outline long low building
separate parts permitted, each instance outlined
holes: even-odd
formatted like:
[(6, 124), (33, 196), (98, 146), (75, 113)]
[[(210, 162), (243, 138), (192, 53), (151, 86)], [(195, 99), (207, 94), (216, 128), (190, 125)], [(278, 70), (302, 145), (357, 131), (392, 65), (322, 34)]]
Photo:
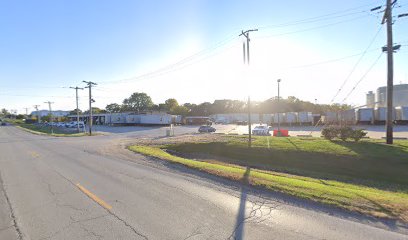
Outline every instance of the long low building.
[[(171, 115), (167, 113), (159, 112), (145, 112), (141, 113), (128, 112), (124, 113), (103, 113), (93, 114), (92, 118), (93, 124), (98, 125), (159, 125), (182, 124), (182, 117), (178, 115)], [(79, 115), (79, 120), (87, 123), (89, 120), (89, 115)], [(69, 115), (68, 118), (72, 121), (77, 121), (77, 115)]]

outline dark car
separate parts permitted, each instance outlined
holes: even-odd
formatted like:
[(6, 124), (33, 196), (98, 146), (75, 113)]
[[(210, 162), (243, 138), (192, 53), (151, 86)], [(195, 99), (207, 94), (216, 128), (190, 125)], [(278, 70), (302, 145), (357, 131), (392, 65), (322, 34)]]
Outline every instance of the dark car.
[(6, 123), (5, 122), (1, 122), (1, 126), (6, 126)]
[(200, 133), (207, 132), (207, 133), (214, 132), (217, 130), (213, 127), (209, 126), (200, 126), (198, 130)]

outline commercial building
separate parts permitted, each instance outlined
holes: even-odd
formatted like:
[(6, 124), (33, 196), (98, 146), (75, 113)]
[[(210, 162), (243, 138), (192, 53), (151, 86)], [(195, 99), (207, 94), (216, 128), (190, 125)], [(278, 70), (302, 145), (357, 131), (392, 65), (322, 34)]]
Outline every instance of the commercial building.
[[(66, 116), (71, 112), (67, 111), (58, 110), (55, 110), (51, 111), (53, 117), (62, 117)], [(38, 110), (40, 111), (35, 111), (31, 112), (32, 117), (33, 116), (37, 116), (39, 115), (41, 117), (48, 116), (50, 113), (50, 111), (46, 110)]]

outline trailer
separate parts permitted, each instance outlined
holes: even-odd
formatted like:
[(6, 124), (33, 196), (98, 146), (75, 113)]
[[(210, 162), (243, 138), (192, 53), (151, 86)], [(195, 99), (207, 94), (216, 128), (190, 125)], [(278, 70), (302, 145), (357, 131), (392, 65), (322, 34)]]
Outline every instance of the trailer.
[(278, 124), (278, 123), (281, 124), (286, 124), (285, 114), (283, 113), (275, 113), (273, 116), (273, 124), (279, 125)]
[(311, 125), (313, 123), (313, 119), (312, 112), (300, 112), (297, 114), (298, 118), (298, 123), (301, 125)]
[(263, 114), (262, 119), (262, 121), (263, 123), (271, 125), (273, 122), (273, 114)]
[(340, 124), (350, 125), (354, 125), (356, 122), (356, 120), (355, 109), (349, 109), (351, 110), (346, 110), (339, 112), (339, 118)]
[(126, 124), (140, 124), (140, 115), (138, 114), (128, 114), (126, 117)]
[(289, 112), (285, 114), (286, 122), (286, 124), (291, 125), (293, 125), (297, 123), (297, 113), (295, 112)]
[(408, 124), (408, 106), (399, 106), (395, 108), (396, 116), (396, 123), (399, 124)]
[(316, 124), (321, 122), (322, 121), (321, 116), (322, 118), (321, 114), (312, 114), (313, 124), (313, 125), (317, 125)]
[[(374, 113), (374, 123), (377, 124), (385, 124), (387, 117), (387, 108), (385, 107), (377, 107), (379, 108), (375, 108)], [(395, 121), (396, 119), (396, 114), (395, 109), (393, 109), (392, 114), (392, 121)]]
[(176, 125), (181, 125), (183, 122), (183, 116), (181, 115), (173, 115), (172, 118), (172, 123)]
[(173, 121), (172, 115), (166, 114), (147, 114), (145, 115), (139, 115), (140, 117), (140, 124), (143, 125), (168, 125), (172, 124), (172, 119)]
[(110, 123), (113, 124), (126, 124), (126, 118), (128, 114), (129, 113), (112, 113), (110, 116)]
[(321, 117), (321, 119), (322, 123), (327, 124), (337, 124), (338, 122), (338, 114), (335, 112), (325, 112)]
[(356, 124), (373, 124), (374, 122), (374, 109), (372, 108), (361, 108), (356, 110)]

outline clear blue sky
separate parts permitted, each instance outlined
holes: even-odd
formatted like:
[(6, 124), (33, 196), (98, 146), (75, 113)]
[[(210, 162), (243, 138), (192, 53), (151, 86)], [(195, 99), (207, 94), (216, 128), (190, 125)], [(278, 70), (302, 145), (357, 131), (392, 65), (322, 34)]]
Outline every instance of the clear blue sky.
[[(152, 1), (120, 0), (116, 1), (42, 0), (31, 1), (3, 0), (0, 5), (0, 108), (16, 109), (22, 114), (24, 106), (32, 109), (32, 104), (41, 104), (44, 110), (47, 106), (43, 102), (49, 100), (55, 102), (54, 109), (70, 110), (75, 108), (74, 91), (65, 87), (83, 86), (82, 80), (100, 83), (95, 89), (95, 106), (103, 107), (112, 102), (119, 103), (133, 92), (147, 92), (157, 104), (172, 96), (182, 102), (201, 102), (224, 98), (244, 99), (250, 94), (254, 99), (261, 100), (276, 95), (276, 78), (282, 78), (282, 96), (293, 95), (305, 100), (329, 103), (358, 60), (358, 55), (338, 61), (310, 66), (302, 66), (340, 58), (361, 53), (366, 49), (379, 28), (382, 14), (370, 13), (368, 9), (386, 2), (377, 0), (313, 1), (296, 0), (292, 1), (237, 1), (196, 0), (186, 1)], [(365, 102), (365, 93), (386, 83), (386, 64), (384, 55), (345, 102), (352, 104), (361, 104)], [(374, 50), (385, 44), (385, 28), (383, 28), (335, 101), (340, 103), (378, 56), (381, 50)], [(259, 28), (259, 32), (251, 33), (251, 73), (242, 73), (242, 39), (237, 37), (241, 29)], [(404, 46), (395, 56), (395, 83), (408, 82), (408, 46)], [(394, 39), (396, 43), (408, 44), (408, 18), (401, 18), (396, 21)], [(408, 0), (400, 0), (393, 14), (408, 12)], [(169, 71), (156, 71), (203, 50), (203, 52), (171, 67)], [(87, 92), (81, 91), (80, 108), (86, 109)], [(157, 73), (143, 78), (137, 77), (153, 71)], [(284, 24), (300, 20), (299, 24)]]

